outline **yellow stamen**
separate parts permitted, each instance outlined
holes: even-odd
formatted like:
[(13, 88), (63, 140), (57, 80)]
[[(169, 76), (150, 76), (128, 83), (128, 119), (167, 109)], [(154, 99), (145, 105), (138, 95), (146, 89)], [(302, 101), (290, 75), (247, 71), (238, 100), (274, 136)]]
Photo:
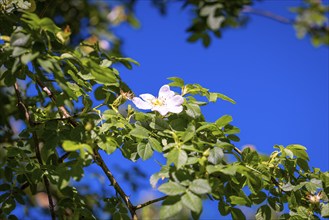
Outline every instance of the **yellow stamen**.
[(152, 104), (155, 106), (162, 106), (163, 105), (163, 101), (162, 101), (158, 99), (154, 99), (153, 101), (152, 99)]

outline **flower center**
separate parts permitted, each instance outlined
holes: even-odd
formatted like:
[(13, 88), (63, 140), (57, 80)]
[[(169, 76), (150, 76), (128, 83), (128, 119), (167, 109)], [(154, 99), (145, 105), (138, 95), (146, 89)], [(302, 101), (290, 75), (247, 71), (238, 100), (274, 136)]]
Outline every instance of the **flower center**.
[(154, 99), (153, 101), (152, 99), (152, 104), (155, 106), (163, 106), (164, 104), (162, 100), (158, 99)]

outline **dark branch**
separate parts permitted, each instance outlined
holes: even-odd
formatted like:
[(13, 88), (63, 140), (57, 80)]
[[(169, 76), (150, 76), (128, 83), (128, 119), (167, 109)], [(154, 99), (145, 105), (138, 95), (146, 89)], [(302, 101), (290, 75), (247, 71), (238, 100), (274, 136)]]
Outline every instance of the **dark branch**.
[(133, 208), (136, 210), (140, 209), (151, 204), (155, 203), (159, 201), (161, 201), (167, 198), (169, 196), (165, 196), (152, 200), (149, 201), (136, 206)]
[(288, 24), (293, 24), (293, 21), (289, 19), (279, 15), (273, 13), (269, 11), (262, 10), (253, 8), (249, 6), (244, 6), (243, 10), (241, 11), (244, 13), (249, 13), (261, 16), (277, 21), (281, 23)]
[[(14, 85), (15, 92), (16, 94), (18, 105), (22, 112), (24, 113), (25, 119), (29, 126), (33, 127), (34, 125), (34, 123), (32, 121), (29, 113), (28, 110), (23, 102), (21, 95), (19, 91), (19, 87), (17, 81)], [(54, 205), (51, 194), (50, 189), (50, 183), (48, 177), (45, 175), (43, 175), (44, 184), (45, 186), (48, 197), (50, 211), (51, 213), (52, 220), (55, 220), (56, 218), (55, 210), (54, 209)], [(35, 131), (33, 131), (32, 134), (34, 145), (35, 150), (37, 159), (39, 164), (42, 166), (43, 164), (39, 147), (39, 140)]]
[(137, 216), (135, 211), (135, 207), (132, 204), (129, 197), (127, 196), (121, 187), (116, 180), (111, 172), (106, 165), (104, 161), (99, 153), (97, 149), (94, 149), (94, 153), (93, 157), (96, 163), (100, 166), (111, 183), (115, 189), (116, 191), (124, 201), (130, 212), (132, 217), (132, 219), (137, 220)]

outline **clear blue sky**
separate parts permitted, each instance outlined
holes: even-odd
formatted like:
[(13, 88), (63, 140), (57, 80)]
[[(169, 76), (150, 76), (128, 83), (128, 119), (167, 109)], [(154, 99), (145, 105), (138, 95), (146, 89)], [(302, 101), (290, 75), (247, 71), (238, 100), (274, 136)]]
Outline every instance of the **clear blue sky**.
[[(159, 87), (169, 82), (166, 78), (173, 76), (181, 77), (188, 83), (198, 83), (211, 90), (223, 93), (238, 101), (236, 105), (220, 101), (202, 109), (208, 121), (213, 121), (225, 114), (231, 114), (234, 119), (233, 123), (241, 129), (239, 147), (248, 144), (254, 145), (259, 151), (270, 154), (275, 144), (286, 145), (296, 143), (306, 146), (311, 160), (310, 167), (319, 167), (323, 170), (328, 170), (328, 78), (329, 72), (328, 67), (329, 55), (327, 47), (314, 48), (308, 39), (298, 40), (292, 27), (262, 17), (252, 16), (251, 21), (246, 28), (238, 29), (231, 29), (224, 32), (222, 39), (213, 41), (209, 48), (205, 49), (200, 42), (196, 44), (190, 44), (185, 41), (188, 36), (185, 32), (191, 18), (186, 10), (182, 11), (179, 4), (172, 4), (169, 8), (167, 16), (161, 17), (157, 11), (151, 8), (149, 1), (140, 1), (137, 5), (137, 17), (141, 20), (142, 28), (136, 31), (126, 26), (118, 28), (118, 33), (124, 40), (124, 50), (125, 54), (139, 61), (141, 65), (132, 71), (121, 70), (121, 75), (136, 94), (147, 93), (157, 94)], [(266, 1), (255, 5), (255, 8), (265, 9), (293, 19), (293, 15), (288, 12), (288, 7), (295, 6), (300, 1)], [(217, 203), (208, 203), (204, 208), (203, 219), (218, 218)], [(152, 167), (146, 171), (150, 174), (159, 170), (153, 159), (149, 159), (146, 163), (140, 163), (142, 167)]]

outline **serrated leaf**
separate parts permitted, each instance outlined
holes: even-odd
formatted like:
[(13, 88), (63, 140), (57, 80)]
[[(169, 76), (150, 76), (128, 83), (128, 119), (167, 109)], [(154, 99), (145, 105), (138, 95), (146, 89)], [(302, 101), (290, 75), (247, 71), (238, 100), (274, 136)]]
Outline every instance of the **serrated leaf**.
[(208, 180), (204, 179), (195, 179), (197, 180), (193, 180), (193, 181), (189, 186), (189, 190), (190, 190), (195, 193), (200, 195), (204, 194), (209, 193), (211, 192), (211, 188), (209, 184)]
[(150, 145), (148, 144), (143, 143), (139, 143), (137, 146), (137, 151), (139, 156), (144, 160), (146, 160), (153, 156), (153, 151)]
[(200, 213), (202, 209), (202, 201), (200, 197), (196, 195), (189, 191), (187, 191), (182, 197), (181, 199), (183, 204), (188, 208), (193, 211), (197, 213)]
[(162, 184), (158, 189), (159, 191), (171, 196), (179, 195), (185, 192), (186, 190), (187, 189), (183, 186), (176, 182), (169, 182)]

